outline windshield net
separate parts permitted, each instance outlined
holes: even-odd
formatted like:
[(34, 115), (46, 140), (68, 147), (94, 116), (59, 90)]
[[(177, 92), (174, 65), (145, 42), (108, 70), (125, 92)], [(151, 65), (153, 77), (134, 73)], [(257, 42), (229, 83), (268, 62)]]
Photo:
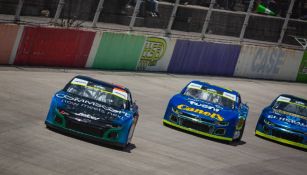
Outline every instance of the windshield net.
[(293, 99), (286, 97), (280, 96), (276, 101), (273, 107), (274, 108), (283, 111), (298, 115), (303, 116), (306, 120), (307, 118), (307, 103), (306, 101), (296, 100), (298, 99)]
[(236, 96), (232, 94), (214, 90), (216, 89), (208, 89), (204, 87), (200, 88), (201, 87), (197, 88), (189, 85), (184, 93), (184, 95), (192, 97), (198, 99), (206, 101), (211, 103), (218, 104), (218, 105), (232, 109), (234, 109), (235, 106)]
[(94, 100), (107, 104), (114, 107), (122, 109), (126, 109), (128, 101), (127, 98), (128, 95), (127, 92), (121, 89), (117, 88), (113, 88), (105, 86), (103, 86), (100, 84), (96, 84), (93, 82), (77, 78), (76, 78), (71, 81), (69, 85), (66, 86), (65, 91), (70, 93), (76, 95)]

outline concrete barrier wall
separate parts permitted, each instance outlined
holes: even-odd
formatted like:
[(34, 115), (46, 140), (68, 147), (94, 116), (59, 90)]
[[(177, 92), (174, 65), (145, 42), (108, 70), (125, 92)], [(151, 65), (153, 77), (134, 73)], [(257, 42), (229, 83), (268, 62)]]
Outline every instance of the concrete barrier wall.
[(202, 41), (198, 41), (178, 40), (176, 44), (172, 58), (170, 64), (168, 68), (168, 72), (173, 73), (195, 74), (212, 75), (232, 76), (235, 68), (240, 51), (240, 45), (223, 44), (206, 42)]
[(19, 65), (42, 66), (48, 66), (71, 67), (85, 67), (86, 62), (95, 36), (95, 32), (70, 29), (49, 28), (33, 27), (25, 27), (22, 36), (15, 59), (14, 64)]
[(97, 68), (111, 70), (136, 70), (137, 64), (141, 54), (145, 40), (145, 36), (133, 35), (118, 33), (113, 33), (105, 32), (103, 34), (94, 59), (93, 63), (91, 67), (93, 68)]
[(294, 50), (277, 48), (275, 47), (270, 47), (248, 46), (243, 46), (241, 50), (239, 58), (234, 75), (235, 76), (239, 77), (256, 78), (267, 79), (284, 80), (295, 81), (297, 76), (298, 71), (301, 61), (303, 52)]
[(19, 27), (18, 25), (8, 25), (0, 24), (0, 64), (9, 64), (10, 55), (11, 55), (13, 48), (17, 35)]
[(307, 52), (295, 50), (272, 47), (264, 47), (256, 46), (224, 44), (201, 41), (177, 40), (164, 37), (136, 35), (121, 33), (101, 32), (87, 31), (76, 29), (64, 29), (48, 27), (36, 27), (9, 25), (0, 25), (0, 64), (8, 64), (38, 66), (83, 67), (110, 70), (153, 71), (176, 73), (242, 77), (281, 80), (307, 82)]

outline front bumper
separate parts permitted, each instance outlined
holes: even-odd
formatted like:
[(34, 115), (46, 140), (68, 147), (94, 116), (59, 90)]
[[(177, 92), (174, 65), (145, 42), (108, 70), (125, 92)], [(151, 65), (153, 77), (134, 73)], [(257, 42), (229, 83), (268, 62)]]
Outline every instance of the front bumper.
[(163, 122), (164, 124), (172, 126), (186, 131), (197, 134), (208, 137), (221, 140), (228, 141), (232, 141), (233, 139), (234, 138), (220, 136), (211, 134), (206, 132), (201, 131), (196, 129), (194, 129), (190, 127), (186, 127), (182, 125), (179, 125), (179, 124), (172, 121), (171, 121), (164, 119), (163, 118)]
[(110, 123), (105, 123), (95, 124), (93, 123), (88, 119), (79, 118), (62, 115), (59, 111), (55, 109), (53, 114), (51, 114), (51, 116), (46, 119), (45, 123), (48, 127), (61, 131), (75, 135), (88, 138), (92, 140), (103, 142), (107, 142), (118, 146), (125, 145), (127, 142), (127, 137), (126, 137), (128, 133), (127, 128), (124, 124), (124, 126), (113, 125)]
[(277, 126), (269, 125), (263, 122), (257, 124), (255, 134), (262, 137), (272, 140), (289, 145), (305, 149), (307, 149), (307, 136), (302, 133), (297, 132), (290, 130)]
[(110, 144), (115, 146), (124, 147), (126, 144), (121, 143), (114, 141), (107, 140), (100, 137), (99, 137), (85, 133), (74, 130), (68, 129), (67, 128), (52, 124), (47, 121), (45, 121), (46, 126), (52, 129), (65, 133), (73, 135), (79, 137), (91, 140), (92, 141), (96, 141), (102, 143)]

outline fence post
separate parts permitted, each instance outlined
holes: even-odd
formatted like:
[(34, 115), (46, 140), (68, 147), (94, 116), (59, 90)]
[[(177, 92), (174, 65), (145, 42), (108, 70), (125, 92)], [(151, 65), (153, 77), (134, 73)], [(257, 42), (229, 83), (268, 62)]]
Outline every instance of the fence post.
[(242, 42), (244, 38), (245, 32), (248, 25), (249, 19), (251, 14), (252, 8), (253, 10), (254, 0), (250, 0), (250, 1), (246, 15), (244, 21), (241, 31), (240, 36), (240, 42)]
[(176, 11), (177, 13), (178, 6), (180, 2), (180, 0), (176, 0), (171, 14), (168, 24), (167, 29), (165, 31), (165, 35), (168, 36), (171, 34), (171, 29), (176, 16)]
[(134, 10), (131, 20), (129, 26), (130, 31), (132, 31), (135, 23), (136, 17), (137, 16), (139, 12), (140, 6), (143, 0), (137, 0)]
[(14, 19), (15, 22), (20, 21), (20, 14), (23, 6), (24, 0), (19, 0), (18, 5), (16, 9), (16, 11)]
[(277, 46), (280, 46), (283, 40), (285, 32), (286, 32), (290, 16), (291, 16), (293, 7), (294, 5), (295, 0), (291, 0), (290, 5), (288, 9), (288, 11), (284, 22), (282, 28), (280, 36), (277, 44), (279, 45)]
[(100, 0), (97, 8), (95, 14), (92, 24), (92, 27), (96, 27), (96, 25), (98, 21), (100, 14), (103, 8), (104, 0)]
[(204, 24), (203, 23), (203, 28), (201, 34), (201, 39), (203, 40), (205, 38), (205, 34), (209, 24), (213, 8), (214, 4), (215, 4), (216, 0), (211, 0), (210, 3), (209, 10), (207, 12)]
[(56, 12), (55, 16), (54, 17), (53, 22), (57, 22), (58, 18), (59, 18), (63, 7), (65, 3), (65, 1), (63, 0), (59, 0), (58, 6)]

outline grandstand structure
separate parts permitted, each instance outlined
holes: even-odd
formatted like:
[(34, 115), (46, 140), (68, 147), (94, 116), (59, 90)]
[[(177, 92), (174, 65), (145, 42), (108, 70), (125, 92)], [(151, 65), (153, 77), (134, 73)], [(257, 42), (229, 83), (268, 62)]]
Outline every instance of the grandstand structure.
[(297, 5), (296, 0), (290, 0), (285, 15), (279, 14), (275, 16), (256, 13), (256, 6), (259, 1), (253, 0), (249, 0), (247, 5), (244, 6), (241, 1), (235, 0), (235, 4), (231, 11), (226, 8), (222, 8), (216, 0), (197, 1), (177, 0), (159, 0), (159, 17), (151, 17), (148, 12), (148, 0), (0, 0), (0, 23), (12, 23), (34, 25), (48, 25), (68, 27), (79, 27), (90, 28), (97, 30), (124, 31), (171, 37), (180, 38), (187, 38), (197, 40), (203, 40), (227, 43), (241, 43), (257, 45), (275, 45), (279, 47), (284, 47), (302, 49), (306, 49), (306, 47), (301, 47), (302, 43), (297, 41), (297, 37), (301, 41), (307, 38), (307, 21), (303, 19), (293, 18), (298, 12), (292, 10), (297, 10)]

